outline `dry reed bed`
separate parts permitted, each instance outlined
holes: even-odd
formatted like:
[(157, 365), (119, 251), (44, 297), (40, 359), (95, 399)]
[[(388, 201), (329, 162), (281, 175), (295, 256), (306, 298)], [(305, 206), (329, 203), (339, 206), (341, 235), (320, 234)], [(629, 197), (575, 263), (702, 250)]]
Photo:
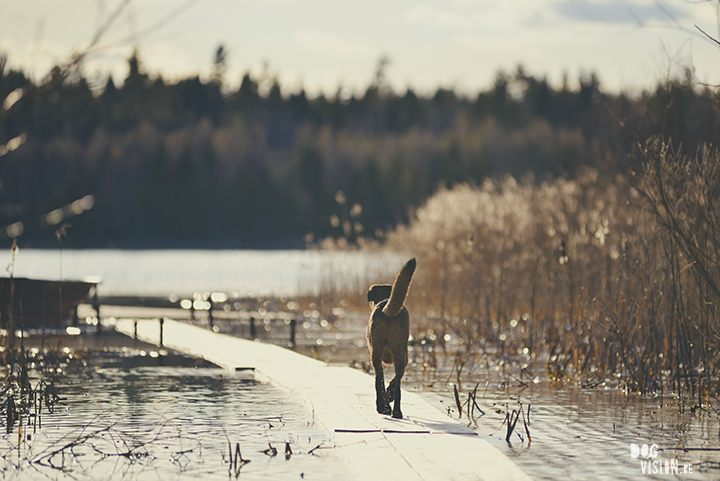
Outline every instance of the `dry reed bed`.
[(671, 390), (702, 403), (718, 393), (718, 302), (720, 298), (720, 157), (716, 149), (706, 148), (690, 158), (660, 139), (652, 139), (638, 149), (633, 165), (611, 173), (587, 169), (572, 180), (560, 178), (540, 183), (531, 178), (518, 182), (513, 177), (486, 181), (481, 187), (464, 184), (442, 189), (414, 214), (410, 223), (388, 234), (388, 247), (415, 254), (420, 264), (409, 302), (413, 307), (414, 337), (445, 346), (445, 341), (459, 342), (463, 349), (472, 353), (487, 345), (497, 345), (503, 355), (518, 353), (546, 357), (548, 374), (555, 380), (580, 379), (587, 381), (618, 377), (626, 389), (642, 393)]

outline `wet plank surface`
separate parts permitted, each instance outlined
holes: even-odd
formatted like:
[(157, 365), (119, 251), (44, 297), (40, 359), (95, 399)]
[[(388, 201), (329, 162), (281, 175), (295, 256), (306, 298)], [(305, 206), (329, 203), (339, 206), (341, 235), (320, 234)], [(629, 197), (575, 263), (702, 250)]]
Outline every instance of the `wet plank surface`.
[[(258, 378), (281, 386), (302, 397), (312, 409), (314, 419), (328, 429), (359, 479), (376, 481), (382, 479), (423, 480), (525, 480), (531, 479), (500, 451), (468, 428), (437, 410), (413, 392), (402, 391), (402, 408), (406, 419), (398, 420), (378, 414), (375, 410), (374, 380), (372, 376), (353, 368), (329, 365), (277, 346), (215, 333), (186, 323), (165, 319), (163, 327), (163, 343), (165, 347), (203, 358), (229, 370), (253, 368)], [(137, 320), (138, 339), (158, 345), (161, 324), (155, 320)], [(115, 330), (130, 336), (134, 334), (134, 320), (122, 319), (116, 321)]]

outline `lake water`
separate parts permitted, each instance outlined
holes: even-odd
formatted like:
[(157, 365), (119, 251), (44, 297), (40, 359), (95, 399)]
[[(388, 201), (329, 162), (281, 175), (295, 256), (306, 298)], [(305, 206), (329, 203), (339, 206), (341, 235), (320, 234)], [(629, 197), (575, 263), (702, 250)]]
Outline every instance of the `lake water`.
[(280, 250), (274, 251), (252, 250), (61, 250), (20, 249), (13, 262), (10, 250), (0, 252), (0, 264), (7, 275), (12, 268), (16, 277), (29, 277), (52, 280), (81, 280), (91, 277), (100, 279), (99, 294), (103, 296), (166, 296), (170, 295), (189, 296), (196, 292), (217, 292), (236, 293), (241, 297), (262, 296), (287, 296), (317, 293), (321, 289), (333, 288), (365, 290), (371, 279), (393, 277), (405, 257), (391, 254), (368, 255), (360, 252), (332, 252), (305, 250)]
[[(253, 460), (242, 469), (240, 478), (298, 479), (299, 474), (346, 478), (343, 464), (332, 453), (332, 449), (309, 452), (315, 445), (329, 442), (325, 433), (314, 427), (302, 403), (278, 389), (225, 371), (169, 368), (123, 369), (106, 367), (68, 383), (68, 410), (58, 422), (64, 428), (54, 433), (45, 428), (32, 449), (49, 446), (95, 419), (98, 427), (111, 426), (144, 442), (152, 455), (138, 457), (132, 464), (115, 456), (98, 457), (96, 451), (86, 451), (75, 473), (88, 473), (100, 480), (109, 472), (129, 473), (131, 479), (228, 477), (228, 464), (223, 464), (228, 438), (233, 446), (239, 441), (243, 455)], [(642, 397), (624, 394), (611, 382), (591, 388), (574, 384), (556, 385), (547, 382), (543, 362), (532, 360), (508, 361), (503, 367), (489, 356), (464, 371), (459, 392), (462, 403), (478, 382), (477, 400), (485, 414), (470, 422), (465, 411), (463, 419), (510, 457), (534, 479), (720, 479), (720, 425), (717, 414), (710, 405), (691, 411), (692, 401), (683, 407), (674, 396)], [(102, 277), (101, 295), (190, 295), (194, 292), (221, 291), (241, 295), (289, 296), (313, 292), (329, 286), (363, 290), (374, 279), (392, 277), (405, 256), (370, 257), (361, 254), (296, 251), (64, 251), (20, 250), (14, 265), (16, 276), (75, 279), (94, 276)], [(298, 327), (298, 344), (312, 354), (346, 360), (365, 360), (364, 333), (365, 313), (347, 313), (336, 325), (307, 322)], [(409, 365), (403, 387), (418, 392), (440, 409), (457, 418), (452, 382), (456, 382), (451, 357), (441, 358), (438, 369), (425, 370), (421, 362)], [(648, 459), (664, 471), (665, 461), (678, 463), (678, 475), (643, 471), (643, 457), (632, 457), (631, 446), (657, 445), (657, 457)], [(519, 408), (518, 399), (529, 412), (531, 443), (520, 420), (509, 444), (505, 441), (505, 413)], [(294, 442), (293, 457), (286, 462), (282, 453), (287, 440)], [(244, 328), (229, 322), (222, 330), (244, 336)], [(269, 442), (281, 452), (273, 458), (261, 453)], [(9, 251), (0, 254), (0, 265), (10, 265)], [(337, 352), (353, 349), (352, 357), (344, 357)], [(110, 452), (111, 444), (100, 445), (101, 452)], [(691, 465), (692, 473), (683, 471)]]
[[(689, 402), (684, 408), (673, 395), (643, 397), (624, 393), (609, 383), (590, 388), (573, 383), (558, 385), (546, 380), (544, 363), (523, 360), (506, 362), (504, 367), (493, 358), (481, 358), (470, 373), (466, 368), (460, 379), (459, 396), (461, 403), (467, 402), (469, 393), (477, 386), (476, 399), (484, 415), (475, 410), (473, 419), (469, 419), (467, 405), (463, 406), (463, 415), (460, 419), (503, 452), (534, 479), (606, 480), (669, 479), (708, 480), (720, 479), (720, 426), (717, 413), (708, 406), (691, 411)], [(441, 410), (458, 419), (453, 385), (458, 383), (451, 356), (441, 360), (437, 370), (409, 369), (406, 375), (407, 388), (420, 394)], [(520, 404), (527, 415), (529, 438), (521, 417), (507, 443), (506, 413), (521, 409)], [(648, 446), (648, 458), (631, 456), (631, 443), (641, 450), (643, 444)], [(678, 467), (678, 473), (665, 474), (665, 461), (671, 469), (674, 462)]]
[[(311, 412), (301, 399), (271, 385), (254, 381), (252, 374), (236, 373), (214, 368), (172, 367), (89, 367), (70, 370), (58, 378), (56, 389), (63, 401), (52, 413), (43, 414), (41, 428), (34, 432), (32, 427), (25, 427), (23, 432), (30, 436), (18, 446), (17, 429), (0, 439), (1, 467), (5, 479), (29, 480), (184, 479), (226, 480), (309, 479), (325, 480), (354, 479), (343, 458), (334, 449), (332, 439), (322, 427), (315, 426)], [(237, 470), (230, 463), (230, 451), (234, 453), (239, 445), (241, 459), (250, 460)]]

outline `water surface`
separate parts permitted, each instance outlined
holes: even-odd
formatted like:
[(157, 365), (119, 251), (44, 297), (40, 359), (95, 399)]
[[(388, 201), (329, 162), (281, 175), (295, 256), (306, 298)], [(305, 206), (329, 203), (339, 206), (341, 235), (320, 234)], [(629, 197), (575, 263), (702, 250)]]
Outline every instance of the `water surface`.
[[(311, 412), (301, 399), (271, 385), (254, 381), (252, 374), (230, 372), (215, 368), (161, 367), (102, 367), (95, 369), (91, 366), (66, 373), (57, 380), (57, 390), (63, 401), (53, 412), (42, 415), (42, 428), (24, 427), (25, 438), (18, 448), (18, 432), (3, 436), (0, 446), (4, 461), (4, 479), (132, 479), (136, 480), (191, 479), (239, 479), (352, 479), (344, 460), (337, 452), (324, 428), (315, 425)], [(230, 462), (230, 451), (234, 453), (238, 445), (242, 459), (251, 460), (237, 470)]]
[[(302, 402), (280, 390), (233, 373), (163, 368), (124, 369), (107, 367), (67, 380), (68, 411), (46, 426), (29, 451), (20, 450), (21, 461), (27, 452), (38, 454), (70, 435), (78, 436), (90, 421), (100, 429), (111, 426), (113, 430), (147, 445), (149, 454), (131, 459), (108, 455), (103, 457), (86, 445), (72, 472), (89, 474), (100, 479), (109, 472), (136, 474), (154, 472), (173, 477), (228, 477), (227, 442), (238, 443), (251, 462), (242, 468), (241, 476), (288, 479), (344, 473), (342, 463), (325, 447), (308, 454), (315, 444), (327, 445), (326, 433), (314, 426)], [(542, 362), (521, 360), (500, 365), (491, 355), (463, 371), (458, 393), (463, 404), (469, 392), (478, 384), (477, 400), (485, 414), (470, 422), (465, 411), (462, 419), (505, 453), (534, 479), (720, 479), (720, 425), (717, 413), (709, 405), (690, 411), (696, 401), (681, 403), (672, 395), (643, 397), (625, 394), (611, 381), (591, 387), (574, 384), (549, 384)], [(101, 295), (188, 295), (194, 292), (219, 291), (244, 295), (291, 295), (344, 286), (361, 291), (377, 279), (392, 278), (405, 257), (368, 258), (362, 254), (293, 251), (63, 251), (21, 250), (15, 263), (15, 275), (54, 279), (102, 276)], [(298, 350), (324, 359), (367, 362), (364, 334), (367, 313), (344, 313), (334, 323), (312, 316), (297, 325)], [(403, 387), (416, 391), (440, 409), (457, 419), (452, 383), (458, 384), (452, 357), (440, 358), (438, 369), (424, 369), (420, 352), (418, 363), (409, 365)], [(658, 445), (658, 462), (677, 460), (679, 475), (642, 474), (642, 458), (631, 458), (631, 445)], [(262, 323), (257, 327), (262, 340), (288, 345), (289, 325)], [(529, 439), (521, 420), (507, 444), (505, 414), (520, 407), (529, 412)], [(247, 337), (249, 327), (236, 321), (217, 321), (220, 331)], [(297, 451), (286, 464), (282, 453), (287, 440), (297, 443)], [(280, 451), (276, 458), (261, 454), (269, 442)], [(112, 444), (97, 445), (101, 453), (112, 453)], [(6, 456), (16, 440), (6, 437)], [(9, 251), (0, 255), (0, 262), (10, 263)], [(692, 465), (693, 473), (684, 473), (684, 465)], [(309, 467), (295, 463), (307, 458)], [(31, 466), (21, 473), (34, 472)], [(522, 365), (530, 364), (521, 375)]]
[(15, 277), (28, 277), (52, 280), (82, 280), (91, 276), (101, 279), (99, 294), (105, 296), (141, 295), (146, 296), (191, 295), (195, 292), (217, 291), (238, 293), (241, 297), (263, 295), (287, 296), (317, 293), (321, 290), (346, 289), (365, 290), (374, 278), (393, 278), (404, 257), (391, 254), (368, 254), (360, 252), (336, 252), (304, 250), (62, 250), (20, 249), (13, 262), (10, 250), (0, 252), (0, 265), (7, 274), (13, 268)]
[[(543, 363), (531, 363), (520, 374), (521, 365), (506, 364), (505, 370), (496, 362), (491, 361), (469, 372), (467, 366), (460, 378), (459, 398), (463, 407), (463, 415), (460, 419), (497, 447), (534, 479), (613, 480), (658, 479), (718, 479), (720, 475), (720, 425), (717, 415), (708, 407), (690, 411), (691, 402), (684, 407), (675, 396), (641, 396), (625, 393), (608, 383), (589, 388), (572, 382), (564, 385), (553, 384), (545, 379)], [(453, 367), (453, 358), (443, 359), (437, 370), (423, 370), (421, 365), (416, 365), (406, 373), (407, 388), (417, 392), (452, 417), (459, 419), (453, 386), (458, 384), (457, 371)], [(507, 443), (506, 413), (520, 410), (521, 404), (527, 423), (527, 432), (521, 417)], [(657, 445), (657, 458), (631, 457), (631, 445)], [(468, 415), (468, 395), (477, 385), (476, 398), (483, 415), (476, 409), (471, 420)], [(643, 472), (642, 461), (658, 461), (663, 473)], [(665, 474), (665, 461), (678, 463), (678, 474)], [(684, 472), (686, 465), (692, 472)]]

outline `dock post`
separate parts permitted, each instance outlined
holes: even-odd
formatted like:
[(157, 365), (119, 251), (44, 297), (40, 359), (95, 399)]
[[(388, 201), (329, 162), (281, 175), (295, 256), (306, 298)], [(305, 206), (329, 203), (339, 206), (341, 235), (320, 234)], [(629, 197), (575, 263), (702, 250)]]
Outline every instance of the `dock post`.
[(296, 345), (296, 321), (295, 319), (291, 319), (290, 324), (290, 343), (294, 348)]
[(97, 323), (97, 333), (101, 332), (102, 328), (100, 312), (100, 304), (97, 292), (97, 284), (92, 298), (92, 306), (96, 313)]
[(164, 322), (164, 318), (161, 317), (159, 320), (160, 327), (159, 338), (159, 347), (163, 347), (163, 332)]
[(257, 337), (256, 334), (255, 320), (254, 317), (250, 317), (250, 321), (249, 319), (250, 325), (250, 338), (254, 340)]

